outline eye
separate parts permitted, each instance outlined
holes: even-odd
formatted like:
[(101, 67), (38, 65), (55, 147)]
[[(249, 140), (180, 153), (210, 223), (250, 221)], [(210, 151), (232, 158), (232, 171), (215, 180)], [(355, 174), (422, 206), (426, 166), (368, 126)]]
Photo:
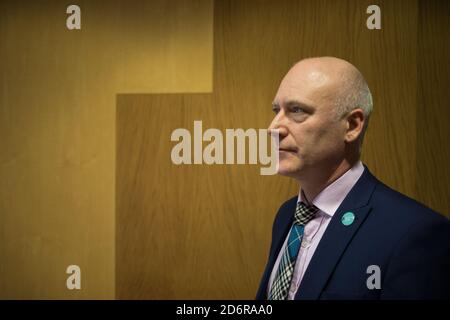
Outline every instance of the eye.
[(277, 106), (273, 106), (272, 109), (272, 110), (276, 115), (280, 110), (281, 109)]
[(291, 107), (291, 112), (294, 113), (300, 113), (304, 112), (302, 108), (298, 106), (295, 106)]

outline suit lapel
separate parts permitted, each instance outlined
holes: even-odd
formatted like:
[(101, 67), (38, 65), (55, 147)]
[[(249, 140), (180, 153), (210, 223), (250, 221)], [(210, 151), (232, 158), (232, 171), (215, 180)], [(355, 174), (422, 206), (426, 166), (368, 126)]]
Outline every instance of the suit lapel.
[(269, 259), (265, 270), (262, 278), (262, 282), (260, 286), (259, 290), (257, 294), (257, 299), (266, 299), (267, 288), (274, 265), (283, 244), (285, 240), (293, 222), (294, 214), (297, 201), (297, 197), (290, 200), (281, 210), (282, 210), (279, 214), (279, 221), (278, 225), (274, 230), (273, 236), (274, 236), (272, 247), (270, 251)]
[[(294, 299), (318, 299), (327, 282), (335, 268), (339, 260), (353, 237), (370, 212), (371, 206), (369, 201), (377, 181), (365, 167), (364, 173), (349, 193), (333, 216), (311, 260), (303, 278), (297, 293)], [(351, 224), (347, 226), (341, 223), (342, 216), (347, 212), (352, 212), (355, 216), (355, 221)]]

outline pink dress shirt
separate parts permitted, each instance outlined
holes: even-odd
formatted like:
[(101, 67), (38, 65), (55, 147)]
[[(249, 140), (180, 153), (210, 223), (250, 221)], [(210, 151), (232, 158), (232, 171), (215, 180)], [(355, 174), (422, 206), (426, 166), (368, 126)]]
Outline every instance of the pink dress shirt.
[[(296, 262), (293, 276), (288, 296), (288, 300), (293, 300), (300, 286), (302, 279), (314, 253), (332, 217), (347, 195), (359, 179), (364, 171), (364, 167), (359, 160), (353, 167), (319, 193), (312, 202), (319, 210), (315, 218), (306, 224), (300, 250)], [(286, 244), (289, 234), (288, 234), (281, 249), (273, 268), (269, 281), (268, 289), (267, 293), (269, 293), (277, 271), (282, 256), (285, 250)], [(298, 201), (302, 201), (302, 193), (300, 188)]]

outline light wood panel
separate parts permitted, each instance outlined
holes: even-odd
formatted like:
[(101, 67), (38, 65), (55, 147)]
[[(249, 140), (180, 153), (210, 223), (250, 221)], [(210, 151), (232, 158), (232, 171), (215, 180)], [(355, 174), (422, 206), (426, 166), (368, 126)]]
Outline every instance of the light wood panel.
[[(0, 5), (0, 238), (0, 298), (53, 299), (89, 298), (110, 299), (115, 297), (115, 99), (117, 92), (209, 92), (212, 86), (212, 2), (208, 0), (76, 1), (81, 8), (81, 30), (69, 31), (66, 27), (66, 9), (69, 3), (64, 1), (2, 1)], [(81, 291), (66, 289), (66, 267), (72, 264), (81, 266)]]
[(450, 92), (447, 87), (450, 82), (450, 47), (449, 43), (450, 37), (449, 33), (450, 27), (450, 3), (446, 1), (419, 1), (418, 50), (418, 63), (419, 89), (417, 93), (417, 128), (418, 132), (417, 157), (417, 177), (418, 199), (437, 211), (450, 218), (450, 171), (448, 166), (450, 162), (450, 145), (448, 140), (450, 136)]
[(182, 126), (192, 130), (193, 120), (202, 120), (205, 128), (266, 128), (272, 119), (271, 102), (281, 79), (293, 63), (304, 57), (329, 55), (341, 57), (354, 63), (365, 75), (374, 95), (375, 107), (365, 144), (363, 159), (378, 177), (393, 187), (411, 196), (416, 197), (416, 96), (410, 93), (417, 91), (417, 1), (380, 1), (384, 29), (370, 31), (366, 27), (368, 1), (235, 1), (215, 1), (214, 18), (214, 87), (212, 95), (119, 95), (117, 106), (117, 169), (116, 270), (117, 298), (185, 299), (204, 299), (253, 298), (267, 257), (273, 218), (281, 203), (298, 192), (298, 184), (286, 178), (259, 175), (259, 166), (243, 165), (204, 165), (176, 166), (171, 163), (170, 150), (174, 144), (170, 140), (171, 131)]

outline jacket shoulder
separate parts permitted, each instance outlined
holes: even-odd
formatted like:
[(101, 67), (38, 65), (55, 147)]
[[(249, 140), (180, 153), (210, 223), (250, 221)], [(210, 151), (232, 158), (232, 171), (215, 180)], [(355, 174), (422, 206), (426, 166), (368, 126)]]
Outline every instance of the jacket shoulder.
[(437, 223), (450, 224), (450, 222), (446, 217), (414, 199), (411, 198), (393, 189), (379, 181), (378, 180), (374, 193), (373, 192), (372, 205), (373, 209), (379, 212), (383, 212), (384, 214), (394, 216), (397, 221), (409, 222), (413, 224), (421, 222), (433, 222)]

